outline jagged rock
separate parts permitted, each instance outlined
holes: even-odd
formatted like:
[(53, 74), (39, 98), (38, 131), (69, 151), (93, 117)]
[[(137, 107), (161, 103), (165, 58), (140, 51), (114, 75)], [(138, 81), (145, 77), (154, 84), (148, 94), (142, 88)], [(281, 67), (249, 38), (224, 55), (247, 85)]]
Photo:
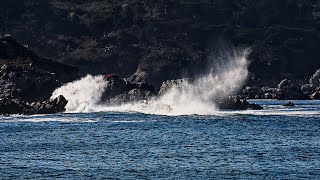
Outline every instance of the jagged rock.
[(54, 90), (63, 83), (74, 80), (77, 76), (77, 69), (51, 60), (39, 57), (25, 46), (19, 43), (11, 36), (7, 35), (7, 36), (0, 37), (0, 63), (1, 67), (0, 72), (0, 98), (2, 98), (0, 102), (0, 114), (42, 114), (62, 112), (67, 102), (63, 96), (60, 96), (52, 100), (48, 100)]
[(128, 92), (125, 92), (121, 94), (114, 97), (107, 101), (109, 104), (116, 105), (120, 105), (126, 103), (132, 103), (142, 101), (147, 101), (153, 98), (154, 97), (154, 93), (151, 92), (146, 90), (138, 89), (133, 89)]
[(226, 99), (217, 103), (217, 105), (220, 109), (233, 110), (259, 110), (263, 109), (263, 107), (259, 105), (255, 104), (251, 104), (244, 99), (240, 100), (240, 99), (236, 97), (232, 98), (233, 97)]
[(138, 83), (145, 82), (147, 77), (147, 73), (139, 66), (137, 70), (128, 80), (133, 83)]
[(262, 91), (265, 92), (270, 93), (266, 95), (268, 95), (268, 100), (269, 98), (274, 99), (288, 99), (305, 100), (309, 98), (303, 93), (299, 87), (291, 83), (291, 81), (287, 79), (285, 79), (280, 82), (277, 87), (279, 88), (270, 88), (266, 89), (262, 88)]
[(56, 113), (61, 112), (65, 110), (65, 107), (68, 102), (65, 98), (65, 97), (61, 95), (56, 98), (52, 99), (51, 99), (47, 101), (46, 102), (47, 105), (50, 105), (46, 107), (50, 107), (47, 109), (51, 112), (52, 112)]
[(153, 86), (147, 83), (143, 82), (136, 82), (134, 83), (128, 80), (123, 79), (119, 76), (113, 76), (109, 78), (104, 79), (108, 81), (108, 84), (106, 90), (102, 97), (102, 103), (108, 104), (117, 105), (129, 102), (135, 102), (143, 100), (147, 100), (155, 96), (155, 90)]
[(250, 99), (261, 99), (259, 98), (266, 99), (284, 99), (282, 100), (289, 99), (304, 100), (309, 99), (308, 94), (307, 96), (305, 92), (310, 90), (308, 85), (306, 85), (300, 88), (296, 85), (292, 84), (290, 80), (287, 79), (283, 80), (278, 84), (277, 88), (264, 87), (260, 88), (255, 87), (251, 88), (252, 87), (246, 87), (242, 92), (242, 97), (244, 97)]
[(61, 95), (56, 98), (41, 102), (33, 102), (30, 104), (27, 102), (21, 100), (9, 98), (4, 98), (0, 99), (0, 114), (28, 114), (26, 115), (35, 114), (49, 114), (63, 112), (67, 103), (67, 100)]
[(41, 101), (49, 99), (53, 91), (62, 84), (74, 80), (77, 76), (77, 69), (51, 60), (39, 57), (33, 52), (19, 43), (10, 36), (3, 37), (0, 37), (0, 65), (2, 65), (0, 71), (0, 93), (2, 98), (12, 98), (30, 102), (35, 101)]
[(281, 90), (278, 95), (278, 99), (287, 100), (305, 100), (309, 99), (308, 96), (303, 93), (300, 88), (299, 88), (295, 86), (291, 86), (293, 87), (288, 87)]

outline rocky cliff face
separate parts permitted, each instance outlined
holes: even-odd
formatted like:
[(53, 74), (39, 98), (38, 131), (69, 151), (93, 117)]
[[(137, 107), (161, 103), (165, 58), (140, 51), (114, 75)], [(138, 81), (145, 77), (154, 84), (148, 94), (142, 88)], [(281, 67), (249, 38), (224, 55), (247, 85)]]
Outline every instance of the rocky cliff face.
[(0, 67), (1, 65), (0, 74), (0, 98), (17, 99), (29, 102), (46, 100), (50, 98), (52, 92), (59, 86), (64, 83), (74, 80), (77, 76), (77, 69), (48, 59), (42, 58), (36, 55), (26, 47), (20, 44), (8, 35), (0, 38)]
[(218, 51), (222, 46), (220, 38), (227, 44), (232, 44), (238, 47), (251, 47), (253, 51), (249, 54), (251, 78), (249, 85), (263, 86), (268, 85), (274, 87), (283, 79), (291, 79), (302, 85), (320, 65), (319, 56), (320, 39), (319, 26), (320, 2), (316, 0), (202, 0), (190, 0), (186, 1), (178, 0), (63, 0), (5, 0), (0, 4), (1, 28), (3, 33), (10, 33), (20, 41), (26, 43), (32, 49), (41, 55), (67, 63), (78, 67), (82, 73), (98, 74), (103, 73), (114, 73), (127, 77), (135, 73), (134, 77), (138, 81), (146, 80), (159, 88), (162, 82), (169, 79), (175, 79), (183, 77), (193, 77), (205, 71), (209, 55)]

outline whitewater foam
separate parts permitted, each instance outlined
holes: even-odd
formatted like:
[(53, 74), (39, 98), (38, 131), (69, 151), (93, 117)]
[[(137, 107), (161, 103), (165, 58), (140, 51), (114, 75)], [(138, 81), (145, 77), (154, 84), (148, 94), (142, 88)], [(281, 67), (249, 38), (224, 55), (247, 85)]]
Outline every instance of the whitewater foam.
[(95, 107), (100, 103), (101, 99), (101, 97), (106, 90), (107, 89), (108, 81), (105, 81), (101, 75), (97, 76), (87, 75), (79, 80), (72, 82), (69, 83), (59, 88), (54, 91), (51, 97), (52, 98), (58, 97), (59, 95), (63, 95), (68, 101), (67, 105), (66, 106), (66, 111), (69, 112), (91, 112), (95, 111)]
[(89, 75), (77, 81), (69, 83), (59, 88), (52, 93), (52, 98), (62, 95), (69, 101), (66, 107), (67, 112), (98, 112), (102, 111), (125, 112), (139, 112), (151, 114), (168, 115), (190, 115), (194, 114), (205, 115), (211, 115), (216, 114), (217, 109), (214, 103), (216, 99), (226, 97), (239, 90), (245, 82), (248, 74), (247, 65), (247, 60), (248, 50), (242, 51), (231, 51), (234, 52), (223, 56), (223, 63), (214, 64), (208, 74), (191, 82), (184, 80), (179, 84), (174, 85), (165, 93), (159, 98), (147, 101), (127, 103), (119, 106), (105, 106), (101, 104), (101, 96), (107, 89), (108, 82), (104, 80), (102, 76), (93, 76)]

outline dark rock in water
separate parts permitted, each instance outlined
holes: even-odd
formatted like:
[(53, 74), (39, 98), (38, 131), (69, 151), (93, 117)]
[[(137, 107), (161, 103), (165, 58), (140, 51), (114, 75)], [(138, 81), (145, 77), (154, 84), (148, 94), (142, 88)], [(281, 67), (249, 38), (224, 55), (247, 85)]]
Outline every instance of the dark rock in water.
[(68, 102), (65, 98), (65, 97), (61, 95), (56, 98), (45, 101), (41, 104), (44, 104), (40, 106), (41, 108), (39, 109), (37, 113), (46, 114), (57, 113), (65, 111), (65, 107)]
[(278, 99), (285, 100), (306, 100), (310, 98), (304, 94), (300, 89), (296, 87), (292, 87), (292, 88), (285, 89), (280, 92)]
[(255, 104), (251, 104), (244, 99), (242, 100), (238, 99), (240, 98), (235, 97), (233, 98), (229, 98), (222, 101), (219, 101), (217, 104), (220, 109), (233, 110), (259, 110), (263, 109), (263, 107), (259, 105)]
[(27, 102), (21, 100), (8, 98), (4, 98), (0, 99), (0, 114), (24, 114), (28, 115), (35, 114), (49, 114), (63, 112), (67, 103), (67, 100), (61, 95), (56, 98), (41, 102), (34, 102), (30, 104)]
[(290, 102), (287, 103), (282, 106), (285, 106), (292, 107), (296, 105), (294, 103), (290, 101)]
[(300, 100), (305, 100), (309, 99), (308, 96), (305, 95), (298, 86), (293, 85), (290, 80), (284, 79), (286, 80), (281, 81), (279, 85), (278, 86), (279, 90), (280, 90), (278, 95), (278, 99), (291, 100), (289, 99)]
[(153, 86), (147, 83), (143, 82), (132, 82), (128, 80), (124, 79), (123, 79), (119, 76), (116, 76), (105, 79), (109, 82), (108, 84), (105, 92), (102, 97), (102, 101), (100, 102), (107, 104), (117, 105), (130, 102), (135, 102), (143, 100), (148, 100), (155, 96), (155, 90)]
[(31, 111), (31, 107), (29, 110), (29, 107), (24, 103), (16, 99), (5, 98), (1, 98), (3, 99), (0, 99), (0, 114), (18, 114), (24, 112), (27, 114), (29, 114), (29, 111)]
[(277, 88), (264, 87), (260, 88), (256, 87), (246, 87), (242, 92), (242, 97), (244, 97), (250, 99), (260, 99), (258, 98), (267, 99), (272, 99), (291, 100), (305, 100), (309, 99), (307, 91), (308, 92), (312, 91), (312, 90), (311, 86), (307, 85), (300, 87), (296, 85), (292, 84), (291, 80), (286, 79), (284, 80), (283, 80), (278, 84)]
[(150, 91), (146, 90), (138, 89), (140, 88), (136, 88), (129, 91), (130, 92), (125, 92), (118, 95), (112, 98), (107, 101), (108, 103), (114, 105), (118, 105), (126, 103), (136, 102), (141, 101), (147, 101), (151, 99), (156, 95)]
[(262, 110), (263, 108), (263, 107), (257, 104), (253, 104), (255, 103), (251, 104), (250, 104), (246, 106), (246, 109), (249, 110)]
[(62, 96), (56, 97), (58, 98), (48, 100), (55, 89), (64, 83), (74, 80), (77, 76), (77, 69), (73, 67), (66, 65), (44, 58), (39, 57), (25, 46), (21, 45), (10, 36), (0, 37), (0, 63), (1, 67), (0, 72), (0, 114), (44, 114), (55, 113), (64, 111), (64, 108), (67, 103), (66, 99)]

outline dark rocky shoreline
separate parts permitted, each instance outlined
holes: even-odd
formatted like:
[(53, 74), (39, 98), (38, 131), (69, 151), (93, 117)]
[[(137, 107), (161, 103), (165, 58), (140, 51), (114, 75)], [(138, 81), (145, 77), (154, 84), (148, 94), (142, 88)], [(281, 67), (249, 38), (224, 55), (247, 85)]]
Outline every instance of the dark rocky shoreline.
[(14, 40), (9, 34), (0, 38), (0, 114), (42, 114), (63, 112), (67, 101), (64, 97), (60, 96), (55, 99), (49, 99), (53, 91), (59, 86), (63, 84), (74, 80), (78, 77), (76, 68), (59, 63), (48, 59), (42, 58), (38, 56), (23, 45)]
[(298, 99), (302, 100), (313, 99), (320, 99), (319, 71), (320, 43), (320, 0), (305, 1), (297, 0), (262, 0), (258, 2), (254, 0), (206, 0), (202, 1), (192, 0), (188, 1), (104, 0), (85, 0), (81, 1), (49, 0), (38, 1), (34, 0), (5, 0), (1, 2), (0, 13), (0, 97), (2, 104), (22, 104), (28, 109), (33, 102), (43, 103), (49, 99), (53, 90), (65, 83), (70, 82), (86, 74), (98, 75), (108, 73), (119, 74), (119, 79), (113, 82), (114, 89), (106, 93), (103, 102), (116, 104), (149, 99), (161, 94), (163, 82), (185, 78), (195, 79), (209, 71), (208, 64), (223, 63), (224, 58), (220, 52), (231, 51), (250, 47), (252, 52), (248, 55), (249, 77), (245, 88), (233, 97), (217, 102), (222, 107), (235, 104), (241, 109), (250, 109), (244, 99), (280, 99), (285, 100)]
[[(2, 65), (0, 69), (0, 114), (43, 114), (63, 112), (67, 101), (62, 95), (54, 99), (49, 99), (52, 93), (55, 89), (63, 84), (74, 80), (78, 78), (76, 67), (75, 68), (43, 58), (37, 56), (26, 47), (20, 44), (9, 35), (0, 38), (0, 61)], [(240, 94), (232, 97), (216, 100), (215, 104), (221, 109), (239, 110), (254, 109), (263, 109), (259, 105), (247, 103), (246, 99), (278, 99), (289, 100), (298, 99), (303, 100), (320, 98), (320, 70), (317, 70), (310, 79), (309, 82), (301, 87), (294, 85), (290, 80), (284, 79), (276, 88), (264, 87), (251, 87), (247, 86)], [(119, 105), (130, 102), (147, 101), (162, 95), (173, 86), (179, 85), (184, 80), (171, 80), (163, 82), (159, 91), (152, 85), (139, 78), (145, 74), (137, 72), (129, 78), (122, 78), (118, 75), (105, 75), (105, 81), (109, 81), (107, 90), (104, 94), (101, 101), (105, 104)]]
[(59, 97), (40, 102), (41, 101), (29, 103), (21, 100), (22, 99), (1, 98), (0, 101), (0, 114), (4, 115), (13, 114), (22, 114), (26, 115), (41, 114), (50, 114), (57, 113), (65, 111), (65, 107), (68, 101), (62, 96), (59, 96)]
[(277, 87), (258, 87), (254, 86), (250, 87), (250, 86), (245, 87), (242, 91), (241, 97), (243, 98), (250, 99), (268, 99), (291, 100), (319, 100), (320, 98), (320, 69), (313, 74), (308, 83), (301, 86), (292, 83), (292, 81), (287, 79), (283, 80), (279, 83)]

